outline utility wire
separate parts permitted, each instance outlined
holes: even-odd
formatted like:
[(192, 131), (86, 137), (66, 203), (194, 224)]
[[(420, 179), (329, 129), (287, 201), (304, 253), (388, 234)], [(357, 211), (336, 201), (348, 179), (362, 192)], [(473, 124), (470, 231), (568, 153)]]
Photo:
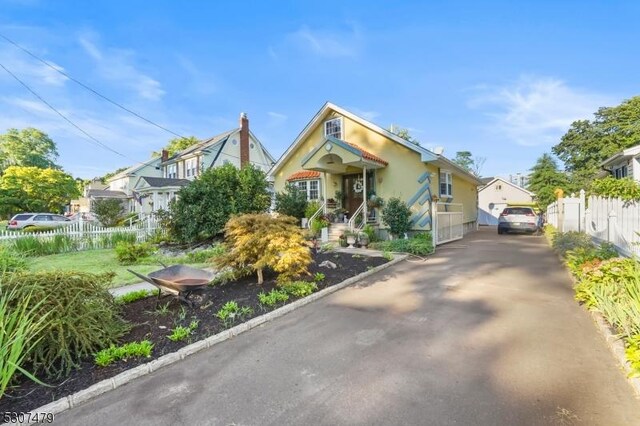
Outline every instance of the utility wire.
[(25, 88), (37, 98), (62, 118), (86, 136), (92, 141), (102, 147), (118, 155), (126, 158), (126, 156), (101, 142), (72, 121), (59, 111), (19, 78), (1, 63), (0, 62), (0, 67), (2, 68)]
[(33, 58), (59, 73), (97, 96), (108, 102), (146, 122), (164, 131), (181, 138), (185, 137), (163, 126), (152, 121), (133, 111), (93, 89), (65, 72), (52, 65), (46, 61), (2, 34), (0, 34), (0, 37), (24, 52)]

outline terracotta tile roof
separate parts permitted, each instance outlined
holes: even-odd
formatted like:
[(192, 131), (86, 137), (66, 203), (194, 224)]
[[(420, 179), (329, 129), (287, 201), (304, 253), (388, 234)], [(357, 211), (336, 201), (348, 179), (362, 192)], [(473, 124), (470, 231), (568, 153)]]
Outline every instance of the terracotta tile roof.
[(319, 178), (320, 176), (320, 172), (316, 171), (306, 170), (301, 170), (294, 173), (287, 178), (287, 181), (298, 180), (308, 179)]
[(354, 143), (344, 142), (360, 151), (363, 158), (368, 160), (377, 162), (384, 165), (388, 165), (388, 162), (377, 156), (363, 149), (357, 145), (353, 144)]

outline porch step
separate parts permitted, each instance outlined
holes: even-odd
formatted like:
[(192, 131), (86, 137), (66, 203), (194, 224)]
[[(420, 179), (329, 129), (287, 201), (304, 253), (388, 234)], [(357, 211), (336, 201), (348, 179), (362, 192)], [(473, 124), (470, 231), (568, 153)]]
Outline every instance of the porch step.
[(345, 232), (349, 230), (349, 225), (346, 223), (331, 223), (329, 227), (329, 241), (338, 241), (339, 237)]

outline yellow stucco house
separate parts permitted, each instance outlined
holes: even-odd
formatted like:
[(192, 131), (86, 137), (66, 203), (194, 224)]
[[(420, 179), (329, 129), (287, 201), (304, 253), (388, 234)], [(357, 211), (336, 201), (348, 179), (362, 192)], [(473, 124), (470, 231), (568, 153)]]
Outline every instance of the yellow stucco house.
[(395, 196), (406, 202), (413, 213), (411, 220), (414, 231), (430, 230), (435, 222), (439, 235), (438, 242), (460, 238), (463, 232), (476, 228), (477, 214), (477, 187), (482, 184), (477, 177), (441, 155), (406, 140), (332, 103), (325, 103), (268, 173), (277, 192), (283, 191), (288, 183), (296, 185), (307, 193), (307, 199), (320, 201), (322, 212), (327, 213), (338, 207), (344, 208), (351, 227), (362, 227), (365, 221), (384, 231), (385, 227), (380, 219), (379, 210), (371, 200), (377, 197), (387, 200)]

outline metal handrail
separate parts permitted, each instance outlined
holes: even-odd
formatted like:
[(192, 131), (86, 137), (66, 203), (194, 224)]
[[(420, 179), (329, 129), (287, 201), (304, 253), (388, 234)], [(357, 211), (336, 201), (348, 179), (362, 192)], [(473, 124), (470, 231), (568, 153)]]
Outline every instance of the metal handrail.
[(310, 229), (311, 229), (311, 225), (313, 220), (324, 211), (324, 206), (325, 208), (326, 201), (323, 201), (320, 206), (318, 210), (310, 217), (307, 223), (307, 228)]
[(366, 201), (366, 199), (358, 208), (354, 213), (348, 222), (349, 228), (352, 231), (361, 229), (364, 225), (367, 219), (363, 217), (363, 219), (361, 225), (357, 227), (355, 225), (355, 221), (357, 217), (360, 213), (363, 213)]

